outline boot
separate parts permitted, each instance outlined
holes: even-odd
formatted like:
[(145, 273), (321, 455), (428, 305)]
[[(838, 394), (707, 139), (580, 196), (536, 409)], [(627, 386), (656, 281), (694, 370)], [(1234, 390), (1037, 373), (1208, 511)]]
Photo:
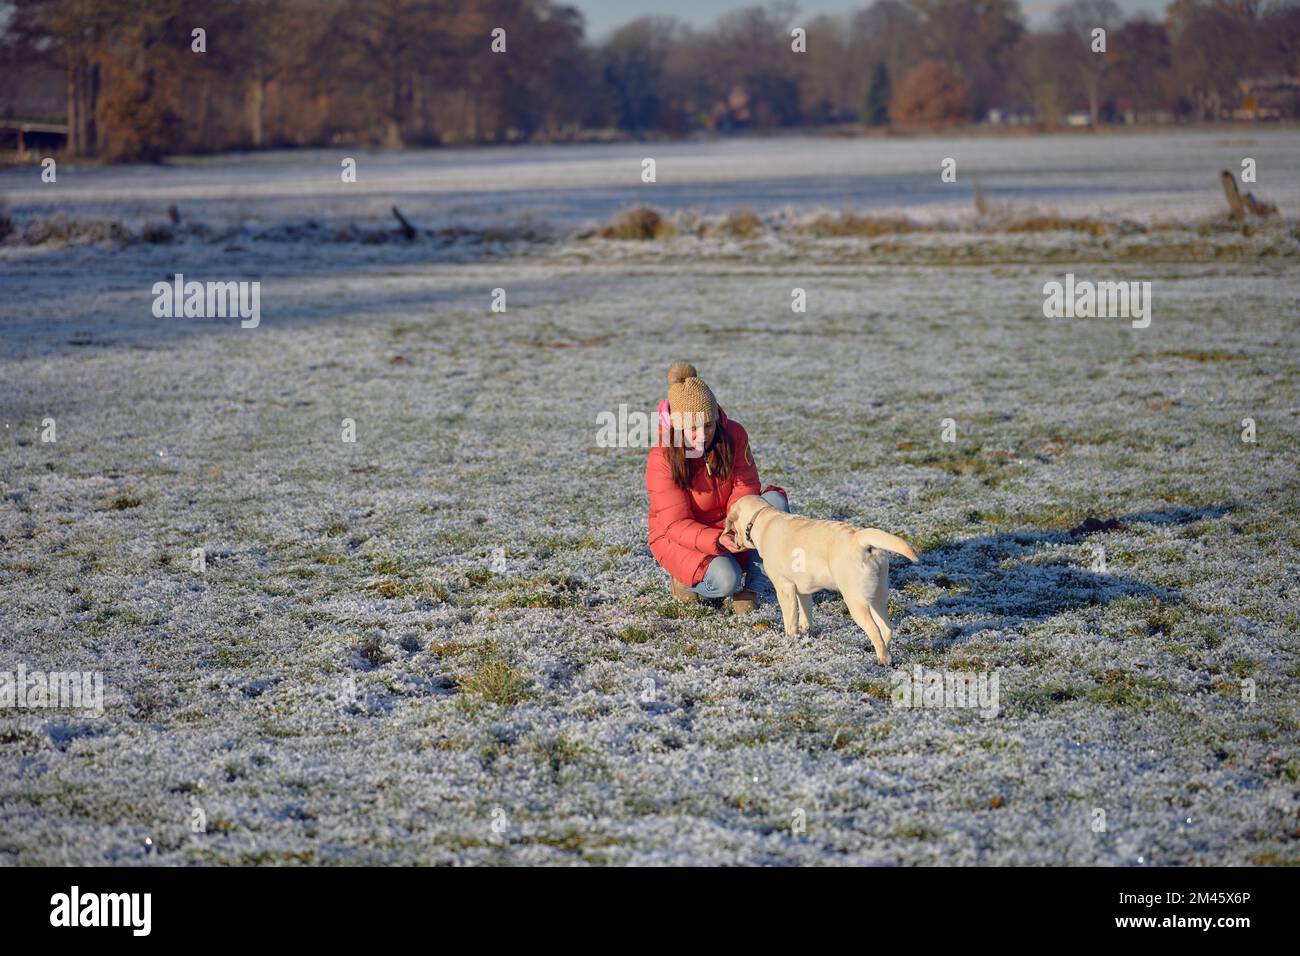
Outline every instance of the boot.
[(675, 578), (671, 578), (671, 588), (672, 598), (679, 601), (690, 603), (694, 603), (700, 601), (700, 595), (686, 586), (677, 581)]
[(758, 597), (755, 591), (748, 588), (743, 588), (732, 594), (732, 609), (735, 614), (748, 614), (754, 611), (758, 605)]

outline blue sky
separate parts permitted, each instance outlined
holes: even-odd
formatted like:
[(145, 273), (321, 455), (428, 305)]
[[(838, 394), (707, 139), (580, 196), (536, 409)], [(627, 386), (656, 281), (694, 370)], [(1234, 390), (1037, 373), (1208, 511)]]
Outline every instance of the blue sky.
[[(582, 10), (586, 16), (588, 37), (599, 39), (612, 29), (628, 21), (651, 13), (676, 16), (695, 26), (705, 26), (722, 14), (742, 7), (758, 4), (763, 0), (562, 0)], [(837, 14), (869, 6), (872, 0), (800, 0), (799, 9), (809, 18), (824, 13)], [(1051, 11), (1064, 0), (1020, 0), (1031, 25), (1040, 25), (1048, 21)], [(1118, 6), (1127, 13), (1142, 11), (1157, 17), (1161, 15), (1170, 0), (1117, 0)]]

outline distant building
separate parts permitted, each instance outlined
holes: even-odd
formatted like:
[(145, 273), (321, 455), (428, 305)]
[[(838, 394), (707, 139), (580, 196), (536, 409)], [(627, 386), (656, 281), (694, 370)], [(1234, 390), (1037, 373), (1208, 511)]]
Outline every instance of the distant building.
[(0, 85), (0, 119), (10, 120), (17, 119), (39, 120), (50, 122), (66, 120), (66, 104), (65, 77), (60, 69), (41, 63), (27, 63), (6, 78), (6, 82)]
[(1300, 115), (1300, 76), (1279, 75), (1244, 78), (1238, 82), (1239, 103), (1233, 108), (1225, 108), (1222, 113), (1227, 117), (1240, 120), (1269, 120)]
[(25, 63), (0, 88), (0, 149), (13, 149), (21, 154), (31, 150), (62, 149), (67, 142), (65, 76), (60, 69), (41, 63)]
[(1123, 122), (1128, 125), (1163, 125), (1175, 123), (1177, 118), (1173, 111), (1160, 109), (1144, 110), (1128, 108), (1121, 113)]

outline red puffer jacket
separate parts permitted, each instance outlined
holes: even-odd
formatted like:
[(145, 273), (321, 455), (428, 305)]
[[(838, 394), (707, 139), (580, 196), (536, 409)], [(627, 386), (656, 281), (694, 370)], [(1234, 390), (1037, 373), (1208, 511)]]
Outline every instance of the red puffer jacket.
[[(691, 482), (688, 489), (680, 489), (674, 481), (666, 450), (672, 435), (667, 403), (664, 399), (659, 406), (659, 445), (650, 449), (646, 465), (645, 481), (649, 497), (649, 547), (657, 562), (681, 583), (693, 587), (703, 579), (708, 562), (715, 556), (732, 553), (717, 543), (732, 502), (742, 497), (762, 493), (757, 468), (748, 448), (748, 437), (745, 429), (718, 410), (719, 426), (725, 429), (734, 446), (733, 474), (722, 482), (707, 472), (704, 456), (686, 459)], [(733, 555), (747, 568), (746, 552)]]

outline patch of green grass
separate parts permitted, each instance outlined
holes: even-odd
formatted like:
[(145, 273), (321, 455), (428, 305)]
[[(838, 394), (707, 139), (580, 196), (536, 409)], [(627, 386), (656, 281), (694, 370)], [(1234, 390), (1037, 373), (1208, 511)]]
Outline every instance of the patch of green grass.
[(1239, 678), (1245, 678), (1259, 671), (1261, 665), (1257, 661), (1247, 658), (1237, 658), (1229, 663), (1227, 669), (1230, 674)]
[(1039, 644), (1023, 645), (1014, 647), (1011, 652), (1015, 660), (1022, 665), (1028, 667), (1038, 666), (1052, 661), (1057, 658), (1057, 652), (1047, 646)]
[(494, 658), (483, 661), (476, 669), (456, 678), (462, 690), (486, 701), (504, 707), (510, 707), (525, 700), (533, 693), (534, 681), (522, 671), (503, 659)]
[(1090, 701), (1108, 706), (1119, 707), (1147, 708), (1155, 703), (1158, 695), (1171, 693), (1175, 688), (1167, 681), (1115, 668), (1091, 675), (1099, 683), (1085, 692), (1085, 698)]
[(589, 748), (582, 744), (571, 740), (563, 734), (558, 735), (533, 742), (528, 746), (536, 764), (548, 766), (552, 774), (558, 774), (564, 766), (578, 763), (582, 756), (589, 752)]
[(1025, 468), (1016, 462), (1013, 452), (974, 446), (960, 448), (903, 452), (899, 458), (907, 464), (935, 468), (953, 475), (978, 477), (988, 487), (997, 487), (1007, 481), (1024, 473)]
[(1166, 635), (1172, 634), (1175, 626), (1181, 618), (1181, 614), (1168, 605), (1163, 603), (1157, 597), (1152, 597), (1150, 603), (1143, 611), (1148, 633)]
[(481, 568), (473, 568), (465, 572), (465, 578), (471, 585), (478, 586), (485, 586), (501, 580), (501, 576), (492, 570)]
[(299, 737), (303, 736), (302, 731), (280, 724), (268, 720), (259, 722), (257, 726), (259, 731), (268, 736), (281, 739), (286, 739)]
[(358, 641), (354, 648), (359, 655), (373, 667), (380, 667), (389, 661), (389, 657), (379, 637), (375, 635), (368, 635)]
[(647, 643), (654, 639), (655, 633), (648, 628), (636, 626), (628, 626), (617, 632), (615, 636), (621, 641), (626, 644), (640, 644)]
[(308, 554), (308, 558), (314, 563), (335, 566), (343, 565), (347, 563), (346, 559), (334, 553), (324, 549), (318, 549)]
[(1026, 711), (1032, 713), (1046, 713), (1060, 705), (1084, 696), (1086, 692), (1085, 688), (1061, 684), (1050, 684), (1023, 690), (1013, 691), (1007, 695), (1008, 709)]
[(428, 649), (440, 657), (453, 657), (463, 653), (468, 649), (465, 646), (453, 640), (447, 640), (445, 641), (433, 642), (428, 645)]
[(505, 608), (542, 608), (561, 609), (583, 606), (579, 594), (586, 586), (585, 582), (573, 576), (552, 574), (521, 578), (502, 577), (500, 582), (510, 590), (497, 601), (497, 606)]
[(601, 550), (604, 546), (600, 540), (590, 533), (579, 535), (567, 535), (547, 534), (530, 536), (529, 541), (535, 548), (555, 553), (563, 553), (575, 550)]
[(549, 591), (533, 591), (513, 592), (505, 595), (499, 603), (502, 608), (543, 608), (560, 609), (578, 606), (579, 602), (571, 595)]
[(672, 620), (693, 619), (702, 619), (712, 616), (713, 610), (707, 605), (701, 602), (690, 603), (673, 600), (668, 600), (651, 607), (652, 612), (663, 618)]
[(658, 803), (650, 798), (637, 795), (624, 796), (623, 804), (628, 813), (640, 816), (656, 814), (661, 810)]
[(849, 691), (885, 701), (892, 701), (892, 688), (888, 682), (866, 679), (857, 679), (849, 683)]
[(412, 578), (404, 578), (398, 579), (386, 578), (370, 582), (367, 587), (386, 599), (408, 598), (435, 603), (446, 603), (449, 599), (450, 593), (447, 587), (441, 583)]
[(1076, 527), (1092, 514), (1092, 509), (1077, 503), (1048, 503), (1019, 512), (1011, 513), (1000, 510), (989, 512), (985, 517), (985, 521), (1001, 529), (1012, 530), (1022, 529), (1067, 531)]
[(920, 530), (908, 536), (908, 540), (915, 552), (920, 555), (950, 542), (952, 532), (940, 530)]
[(1226, 500), (1221, 496), (1207, 496), (1203, 490), (1196, 488), (1163, 488), (1153, 495), (1159, 500), (1167, 503), (1184, 505), (1193, 508), (1202, 508), (1206, 509), (1226, 506)]

